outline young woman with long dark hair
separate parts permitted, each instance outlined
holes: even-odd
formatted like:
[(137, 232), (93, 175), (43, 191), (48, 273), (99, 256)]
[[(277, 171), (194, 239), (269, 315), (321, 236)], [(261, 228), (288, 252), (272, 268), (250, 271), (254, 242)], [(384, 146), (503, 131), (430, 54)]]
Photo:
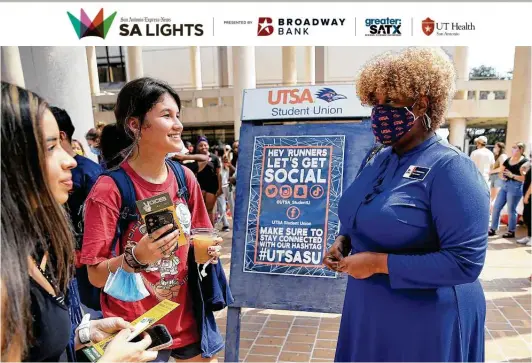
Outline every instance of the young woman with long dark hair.
[[(223, 349), (223, 341), (216, 328), (210, 336), (218, 337), (214, 344), (209, 344), (201, 339), (209, 334), (201, 334), (206, 325), (198, 320), (194, 310), (200, 302), (192, 301), (197, 281), (189, 277), (188, 257), (190, 248), (189, 244), (178, 246), (178, 230), (162, 237), (169, 229), (167, 225), (149, 234), (141, 218), (129, 222), (115, 251), (111, 252), (117, 224), (121, 217), (122, 196), (112, 176), (102, 176), (95, 185), (87, 199), (85, 207), (85, 230), (81, 262), (88, 265), (89, 279), (94, 286), (103, 288), (112, 275), (120, 273), (124, 277), (135, 281), (134, 287), (124, 296), (110, 290), (102, 291), (101, 305), (104, 316), (122, 316), (126, 319), (134, 319), (154, 307), (161, 301), (167, 299), (178, 303), (179, 307), (172, 311), (157, 323), (166, 325), (173, 338), (173, 343), (167, 350), (159, 352), (158, 360), (168, 360), (171, 354), (176, 360), (211, 361), (215, 360), (214, 354)], [(106, 129), (100, 141), (104, 159), (112, 161), (115, 171), (123, 173), (130, 179), (136, 201), (166, 193), (170, 195), (186, 237), (190, 238), (191, 228), (212, 228), (198, 183), (190, 170), (183, 168), (184, 175), (189, 196), (188, 200), (178, 192), (182, 190), (167, 158), (168, 154), (178, 152), (184, 147), (181, 138), (183, 127), (180, 121), (181, 102), (176, 92), (165, 83), (151, 78), (140, 78), (127, 83), (119, 92), (115, 109), (116, 127), (108, 133), (113, 136), (108, 139)], [(209, 253), (215, 260), (220, 255), (219, 248), (212, 246)]]
[[(1, 226), (2, 240), (1, 289), (1, 361), (62, 361), (66, 359), (66, 349), (70, 342), (72, 328), (67, 303), (70, 297), (68, 287), (74, 267), (74, 240), (62, 204), (66, 203), (72, 184), (71, 169), (76, 166), (76, 161), (62, 149), (58, 125), (46, 102), (36, 95), (19, 87), (2, 82), (1, 87), (1, 150), (3, 155), (1, 168), (2, 206)], [(129, 344), (126, 340), (130, 333), (130, 325), (120, 318), (90, 321), (86, 336), (81, 337), (79, 329), (75, 333), (75, 349), (84, 348), (83, 340), (99, 341), (120, 330), (117, 336), (108, 346), (101, 361), (148, 361), (154, 359), (154, 352), (145, 352), (152, 340), (146, 335), (141, 342)]]

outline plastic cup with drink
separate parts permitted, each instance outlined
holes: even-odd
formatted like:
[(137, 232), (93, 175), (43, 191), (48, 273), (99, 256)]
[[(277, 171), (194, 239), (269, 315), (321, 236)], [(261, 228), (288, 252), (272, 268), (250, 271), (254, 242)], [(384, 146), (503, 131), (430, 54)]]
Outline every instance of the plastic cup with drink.
[(205, 271), (207, 266), (213, 261), (214, 257), (209, 255), (209, 247), (215, 246), (218, 235), (218, 231), (213, 228), (197, 228), (191, 230), (191, 238), (193, 239), (195, 260), (198, 265), (198, 270), (202, 264), (203, 266), (200, 272), (200, 278), (207, 276)]

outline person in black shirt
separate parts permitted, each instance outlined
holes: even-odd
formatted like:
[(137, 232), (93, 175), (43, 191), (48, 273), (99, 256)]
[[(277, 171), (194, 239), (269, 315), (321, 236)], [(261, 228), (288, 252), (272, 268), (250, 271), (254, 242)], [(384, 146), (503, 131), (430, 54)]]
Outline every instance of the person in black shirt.
[(1, 203), (2, 207), (1, 230), (2, 237), (1, 292), (1, 312), (0, 333), (1, 361), (64, 361), (67, 357), (66, 351), (72, 335), (75, 350), (79, 350), (89, 343), (101, 341), (113, 333), (120, 331), (110, 343), (100, 361), (149, 361), (156, 358), (157, 353), (144, 350), (151, 344), (151, 338), (146, 334), (141, 342), (131, 343), (127, 342), (132, 326), (119, 317), (88, 321), (88, 328), (73, 329), (67, 304), (70, 294), (68, 290), (74, 256), (73, 237), (61, 206), (66, 203), (73, 184), (71, 170), (76, 167), (76, 161), (61, 147), (60, 132), (55, 119), (46, 102), (37, 95), (14, 85), (1, 82), (1, 148), (3, 156), (1, 169), (2, 181)]
[(196, 175), (197, 179), (202, 191), (205, 203), (213, 227), (215, 223), (214, 218), (214, 209), (218, 197), (223, 193), (222, 189), (221, 172), (221, 163), (219, 158), (215, 155), (209, 152), (209, 144), (207, 138), (201, 135), (196, 146), (197, 150), (197, 153), (209, 156), (209, 161), (201, 162), (196, 161), (192, 163), (186, 164)]
[(512, 150), (512, 156), (506, 160), (503, 164), (502, 176), (504, 180), (503, 186), (498, 194), (494, 204), (491, 224), (491, 228), (488, 232), (488, 236), (494, 236), (499, 226), (501, 212), (505, 204), (507, 204), (508, 218), (508, 232), (501, 237), (506, 238), (514, 238), (517, 224), (517, 206), (522, 196), (522, 190), (524, 178), (519, 168), (529, 160), (524, 156), (525, 148), (525, 143), (520, 142), (513, 145)]
[(77, 161), (77, 166), (71, 170), (72, 176), (73, 187), (69, 194), (67, 205), (73, 228), (76, 244), (76, 275), (81, 302), (90, 308), (97, 310), (101, 310), (100, 303), (100, 289), (96, 288), (90, 283), (88, 278), (87, 267), (78, 263), (83, 237), (83, 207), (86, 199), (91, 189), (100, 175), (104, 170), (100, 165), (89, 159), (76, 153), (72, 147), (72, 138), (75, 128), (67, 112), (63, 109), (56, 107), (49, 107), (57, 122), (59, 127), (62, 148)]

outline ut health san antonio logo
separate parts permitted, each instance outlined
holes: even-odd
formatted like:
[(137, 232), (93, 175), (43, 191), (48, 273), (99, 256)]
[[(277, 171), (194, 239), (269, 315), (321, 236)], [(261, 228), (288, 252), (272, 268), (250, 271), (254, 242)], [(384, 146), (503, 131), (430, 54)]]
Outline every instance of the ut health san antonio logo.
[(429, 36), (434, 32), (435, 28), (435, 21), (429, 18), (426, 18), (426, 19), (422, 21), (422, 29), (425, 35)]
[(272, 18), (266, 17), (259, 17), (258, 21), (257, 36), (268, 36), (272, 35), (274, 31), (273, 22)]
[(99, 37), (105, 39), (117, 13), (116, 11), (104, 20), (104, 12), (102, 7), (98, 13), (95, 18), (91, 21), (84, 9), (80, 9), (80, 17), (79, 19), (69, 12), (67, 13), (79, 39), (86, 37), (93, 36)]

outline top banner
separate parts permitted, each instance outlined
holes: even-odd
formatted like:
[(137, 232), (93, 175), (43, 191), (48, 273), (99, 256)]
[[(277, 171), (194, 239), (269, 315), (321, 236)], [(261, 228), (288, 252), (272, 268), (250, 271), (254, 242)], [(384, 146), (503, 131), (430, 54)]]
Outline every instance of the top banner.
[[(166, 45), (201, 46), (280, 46), (416, 46), (519, 45), (532, 45), (532, 35), (529, 24), (529, 16), (532, 12), (532, 3), (335, 3), (334, 7), (327, 3), (164, 3), (66, 3), (24, 3), (9, 2), (0, 4), (0, 46), (28, 46), (42, 44), (60, 46), (89, 45), (94, 46), (162, 46)], [(44, 23), (37, 31), (32, 28)]]

